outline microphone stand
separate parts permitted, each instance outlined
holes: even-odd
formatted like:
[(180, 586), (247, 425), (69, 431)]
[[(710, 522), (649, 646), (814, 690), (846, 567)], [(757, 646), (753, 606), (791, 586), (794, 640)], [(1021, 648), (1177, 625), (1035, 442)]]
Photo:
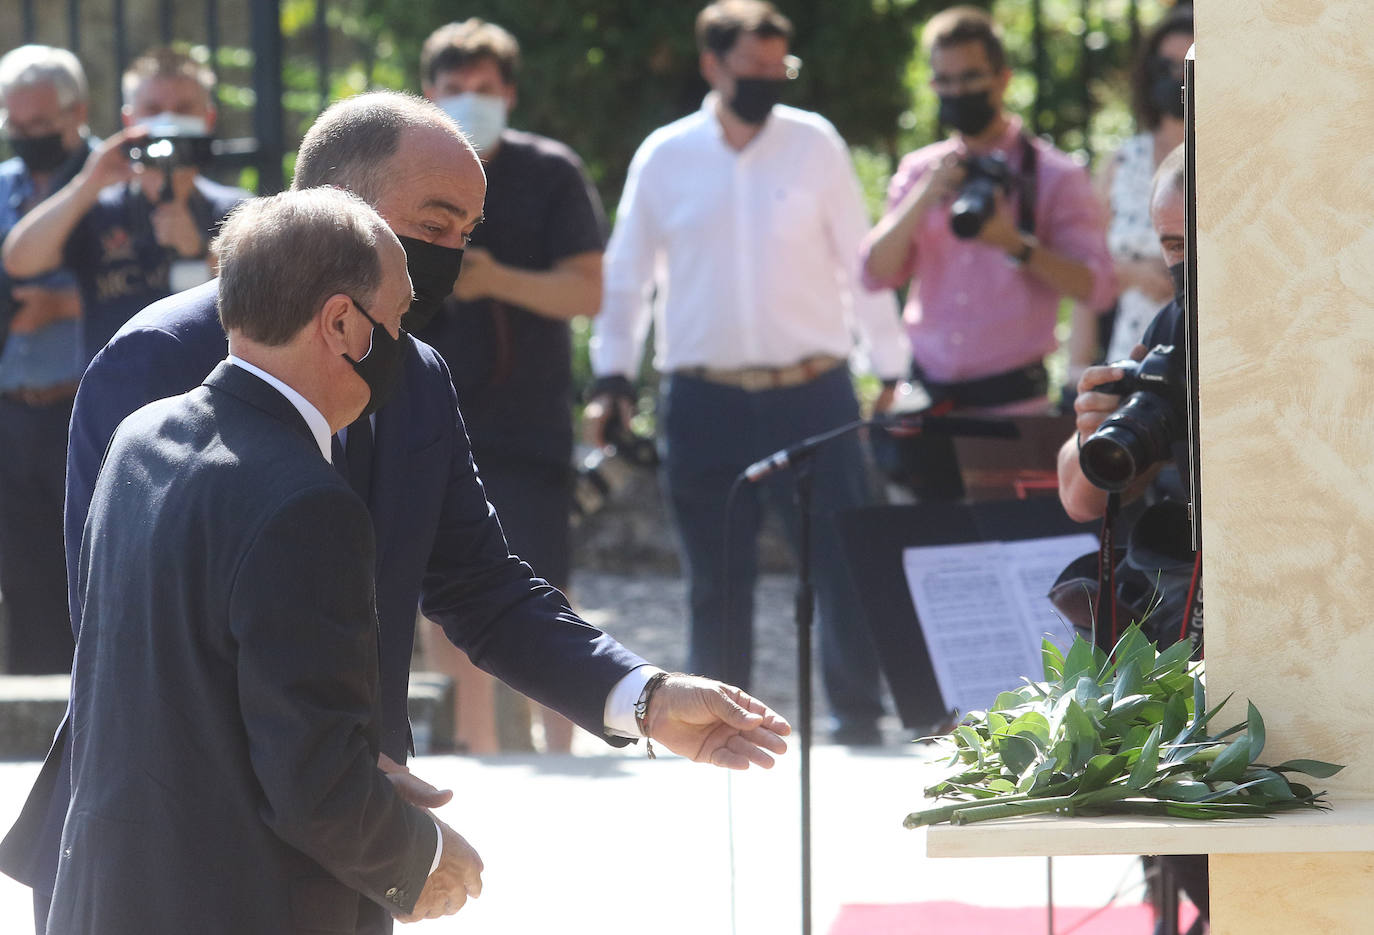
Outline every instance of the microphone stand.
[[(1020, 432), (1007, 420), (916, 415), (856, 420), (808, 438), (750, 465), (739, 477), (754, 484), (777, 470), (793, 467), (795, 493), (799, 516), (798, 584), (795, 602), (799, 728), (801, 848), (801, 889), (802, 935), (812, 934), (811, 788), (810, 784), (813, 707), (812, 682), (812, 637), (815, 601), (811, 562), (812, 517), (811, 512), (814, 475), (812, 457), (827, 443), (854, 430), (868, 426), (904, 429), (914, 434), (924, 431), (937, 434), (1016, 438)], [(727, 515), (727, 540), (730, 527)]]
[(811, 577), (811, 507), (814, 473), (810, 455), (816, 448), (795, 462), (794, 476), (796, 497), (799, 511), (799, 565), (795, 609), (797, 636), (797, 674), (798, 678), (801, 836), (801, 871), (802, 935), (811, 935), (812, 928), (811, 857), (811, 785), (810, 781), (813, 709), (812, 686), (812, 632), (814, 616), (814, 595)]

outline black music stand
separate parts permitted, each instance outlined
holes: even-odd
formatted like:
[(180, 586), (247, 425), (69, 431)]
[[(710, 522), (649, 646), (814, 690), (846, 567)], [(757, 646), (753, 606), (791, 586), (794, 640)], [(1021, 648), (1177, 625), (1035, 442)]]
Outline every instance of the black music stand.
[(1069, 519), (1056, 497), (1035, 497), (1023, 500), (1005, 500), (974, 503), (933, 502), (914, 505), (868, 507), (839, 513), (837, 519), (843, 553), (859, 597), (859, 610), (872, 633), (898, 714), (906, 728), (924, 732), (947, 721), (949, 710), (941, 696), (931, 660), (911, 598), (903, 567), (903, 549), (912, 546), (945, 545), (986, 541), (1008, 541), (1096, 531), (1096, 524), (1078, 524)]

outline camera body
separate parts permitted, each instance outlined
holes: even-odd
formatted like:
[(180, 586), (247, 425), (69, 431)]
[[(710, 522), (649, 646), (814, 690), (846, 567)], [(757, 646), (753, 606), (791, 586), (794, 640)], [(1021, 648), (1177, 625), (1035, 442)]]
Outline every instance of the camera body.
[(185, 167), (203, 168), (211, 163), (214, 155), (212, 137), (203, 135), (184, 135), (173, 132), (167, 132), (133, 141), (127, 145), (126, 150), (131, 160), (152, 168), (167, 170)]
[(1005, 159), (996, 153), (969, 157), (963, 163), (967, 175), (950, 210), (950, 223), (952, 232), (961, 239), (971, 239), (977, 237), (996, 209), (996, 197), (998, 192), (1007, 193), (1011, 188), (1013, 174)]
[(1186, 427), (1187, 396), (1183, 350), (1172, 345), (1155, 345), (1141, 362), (1123, 361), (1110, 365), (1126, 371), (1122, 379), (1094, 387), (1097, 392), (1126, 396), (1125, 402), (1103, 422), (1081, 446), (1079, 454), (1080, 466), (1086, 478), (1097, 487), (1112, 492), (1123, 491), (1143, 472), (1155, 464), (1171, 457), (1173, 443), (1182, 438)]

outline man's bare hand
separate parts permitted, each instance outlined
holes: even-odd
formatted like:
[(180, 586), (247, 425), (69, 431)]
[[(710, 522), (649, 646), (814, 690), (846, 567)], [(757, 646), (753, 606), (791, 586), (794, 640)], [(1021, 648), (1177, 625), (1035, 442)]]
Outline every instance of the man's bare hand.
[(936, 167), (930, 172), (924, 194), (924, 199), (929, 203), (936, 203), (953, 199), (967, 177), (967, 170), (960, 158), (955, 153), (947, 153)]
[(466, 840), (442, 822), (437, 822), (442, 835), (442, 853), (439, 865), (428, 877), (411, 914), (397, 916), (398, 921), (406, 923), (443, 917), (458, 912), (470, 897), (478, 899), (482, 890), (481, 872), (485, 869), (481, 858)]
[(783, 754), (787, 748), (783, 737), (792, 732), (788, 722), (742, 690), (711, 679), (696, 676), (672, 675), (652, 695), (647, 714), (648, 736), (668, 749), (695, 762), (704, 762), (726, 768), (744, 770), (753, 764), (766, 769), (774, 764), (772, 754)]
[(182, 257), (195, 258), (203, 256), (206, 251), (207, 238), (196, 222), (186, 202), (176, 200), (156, 204), (151, 213), (151, 220), (155, 239), (158, 244), (173, 249)]
[[(1085, 440), (1121, 405), (1121, 396), (1097, 391), (1095, 387), (1121, 379), (1124, 375), (1123, 369), (1110, 365), (1101, 365), (1086, 368), (1079, 380), (1074, 406), (1076, 417), (1076, 427), (1080, 441)], [(1141, 361), (1147, 352), (1145, 345), (1136, 345), (1130, 354), (1133, 360)]]
[(81, 172), (84, 184), (91, 190), (95, 191), (115, 183), (127, 181), (133, 177), (134, 169), (126, 149), (128, 144), (147, 136), (147, 129), (142, 127), (131, 127), (106, 139), (90, 153)]
[(416, 776), (407, 767), (397, 763), (384, 754), (380, 754), (378, 767), (392, 783), (397, 793), (407, 802), (420, 808), (431, 809), (447, 804), (453, 797), (453, 790), (441, 790)]
[(1006, 197), (1002, 192), (998, 191), (995, 196), (995, 209), (990, 217), (986, 220), (977, 237), (979, 241), (1009, 254), (1019, 251), (1023, 246), (1023, 236), (1017, 225)]

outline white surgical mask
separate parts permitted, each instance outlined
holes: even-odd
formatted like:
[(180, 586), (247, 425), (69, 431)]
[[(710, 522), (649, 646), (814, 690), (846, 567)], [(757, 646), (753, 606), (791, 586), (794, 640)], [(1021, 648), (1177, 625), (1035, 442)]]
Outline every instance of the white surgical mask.
[(153, 116), (136, 120), (136, 126), (146, 127), (152, 137), (181, 136), (209, 136), (208, 125), (204, 117), (167, 112), (163, 112)]
[(479, 154), (484, 154), (493, 147), (506, 127), (507, 107), (504, 97), (467, 92), (463, 94), (441, 98), (435, 103), (457, 122)]

